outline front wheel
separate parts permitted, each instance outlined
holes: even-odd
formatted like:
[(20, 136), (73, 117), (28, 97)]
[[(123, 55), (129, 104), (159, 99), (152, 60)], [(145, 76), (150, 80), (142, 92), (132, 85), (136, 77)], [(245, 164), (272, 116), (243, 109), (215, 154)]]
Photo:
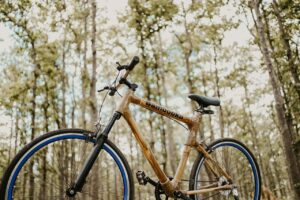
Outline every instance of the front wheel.
[(90, 137), (91, 132), (79, 129), (67, 129), (50, 132), (34, 140), (23, 148), (16, 156), (6, 171), (3, 177), (0, 189), (0, 200), (27, 200), (80, 199), (84, 200), (109, 199), (120, 199), (129, 200), (133, 199), (134, 191), (132, 173), (126, 160), (122, 154), (113, 143), (108, 140), (104, 145), (86, 180), (86, 182), (81, 192), (77, 193), (75, 197), (66, 197), (66, 191), (74, 182), (87, 157), (94, 145), (95, 140)]
[[(210, 200), (220, 200), (224, 199), (241, 200), (259, 200), (261, 191), (261, 181), (259, 168), (253, 155), (247, 147), (237, 140), (224, 138), (215, 141), (206, 148), (212, 158), (232, 177), (232, 183), (236, 187), (232, 190), (227, 190), (211, 192), (203, 194), (199, 194), (191, 196), (192, 199), (199, 200), (209, 199)], [(224, 176), (214, 174), (205, 166), (206, 158), (200, 153), (195, 161), (190, 176), (189, 190), (198, 190), (202, 188), (209, 187), (209, 185), (216, 185), (220, 186), (230, 183)]]

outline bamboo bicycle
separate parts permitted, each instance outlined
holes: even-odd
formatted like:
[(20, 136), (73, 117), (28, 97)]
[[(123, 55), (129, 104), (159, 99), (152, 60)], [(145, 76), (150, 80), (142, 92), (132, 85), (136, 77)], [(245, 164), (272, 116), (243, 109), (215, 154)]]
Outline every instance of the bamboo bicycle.
[[(118, 70), (125, 72), (116, 84), (104, 88), (112, 97), (121, 85), (125, 85), (129, 88), (119, 104), (112, 118), (103, 131), (98, 130), (94, 132), (80, 129), (71, 129), (59, 130), (47, 133), (29, 143), (16, 156), (9, 166), (3, 177), (0, 192), (1, 200), (36, 199), (42, 200), (51, 199), (82, 199), (86, 200), (93, 199), (134, 199), (134, 182), (129, 165), (122, 153), (108, 138), (110, 131), (115, 123), (122, 115), (128, 124), (144, 155), (148, 161), (159, 181), (154, 181), (145, 175), (143, 171), (138, 171), (136, 175), (139, 184), (144, 185), (148, 183), (155, 187), (154, 194), (156, 200), (172, 198), (188, 200), (195, 199), (201, 200), (210, 199), (260, 200), (261, 184), (259, 168), (252, 154), (247, 147), (237, 140), (229, 139), (221, 139), (213, 142), (209, 145), (196, 141), (196, 135), (202, 115), (214, 113), (206, 107), (211, 106), (220, 106), (220, 100), (191, 94), (189, 98), (198, 103), (199, 107), (193, 117), (186, 117), (154, 103), (135, 96), (137, 85), (128, 81), (127, 76), (139, 61), (138, 57), (134, 57), (129, 65), (118, 66)], [(173, 177), (168, 177), (161, 168), (143, 137), (129, 109), (130, 104), (137, 105), (164, 116), (186, 124), (189, 130), (189, 134), (176, 173)], [(182, 178), (192, 148), (199, 152), (198, 157), (194, 162), (186, 188), (182, 188)]]

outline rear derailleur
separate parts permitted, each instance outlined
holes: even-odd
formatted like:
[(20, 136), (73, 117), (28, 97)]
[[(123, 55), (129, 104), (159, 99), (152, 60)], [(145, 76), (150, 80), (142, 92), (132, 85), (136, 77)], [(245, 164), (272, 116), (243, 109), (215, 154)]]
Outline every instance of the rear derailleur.
[[(145, 185), (148, 183), (155, 187), (155, 199), (158, 200), (168, 200), (170, 197), (166, 194), (161, 185), (160, 182), (156, 182), (149, 177), (145, 175), (146, 174), (142, 171), (138, 171), (136, 174), (137, 179), (140, 185)], [(188, 197), (181, 192), (179, 191), (175, 191), (174, 194), (174, 199), (190, 200), (192, 199)], [(172, 179), (171, 177), (170, 179)]]

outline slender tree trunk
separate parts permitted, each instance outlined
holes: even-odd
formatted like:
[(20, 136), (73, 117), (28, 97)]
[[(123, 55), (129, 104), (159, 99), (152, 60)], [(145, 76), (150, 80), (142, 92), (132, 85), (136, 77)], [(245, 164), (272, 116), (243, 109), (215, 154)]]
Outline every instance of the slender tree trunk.
[(273, 0), (273, 5), (272, 3), (274, 13), (276, 17), (278, 23), (281, 41), (285, 50), (286, 54), (287, 62), (288, 62), (289, 70), (293, 79), (294, 83), (294, 85), (293, 85), (298, 95), (298, 103), (300, 103), (300, 82), (299, 75), (298, 71), (297, 66), (294, 61), (295, 60), (293, 56), (292, 50), (290, 44), (290, 37), (286, 31), (285, 32), (286, 28), (284, 24), (284, 20), (280, 13), (279, 6), (276, 0)]
[(67, 127), (66, 122), (66, 70), (66, 60), (65, 62), (66, 56), (66, 30), (64, 34), (63, 44), (62, 61), (62, 97), (63, 95), (62, 102), (62, 128), (66, 128)]
[[(97, 56), (96, 43), (97, 27), (96, 23), (97, 9), (97, 5), (96, 0), (92, 0), (91, 4), (92, 18), (92, 36), (91, 40), (92, 58), (92, 71), (90, 83), (90, 116), (92, 120), (97, 120), (98, 118), (97, 105), (96, 93), (96, 89), (97, 77), (96, 79), (97, 73)], [(93, 167), (95, 169), (95, 173), (93, 174), (94, 178), (94, 183), (97, 187), (98, 189), (99, 185), (99, 169), (98, 171), (99, 162), (96, 162)], [(98, 191), (95, 195), (95, 198), (98, 199), (99, 195)]]
[(51, 98), (51, 104), (53, 108), (54, 112), (54, 117), (55, 123), (57, 127), (57, 129), (60, 129), (61, 127), (61, 119), (59, 117), (58, 113), (60, 113), (60, 109), (58, 103), (55, 99), (56, 98)]
[[(146, 47), (147, 44), (146, 39), (144, 35), (142, 22), (140, 20), (140, 22), (136, 28), (137, 35), (136, 35), (138, 42), (138, 46), (141, 51), (141, 54), (142, 58), (140, 64), (142, 65), (143, 71), (143, 85), (146, 90), (145, 91), (145, 95), (144, 95), (148, 100), (152, 100), (152, 94), (150, 86), (151, 83), (148, 81), (152, 80), (149, 77), (148, 70), (151, 70), (151, 66), (149, 64)], [(155, 148), (154, 147), (155, 143), (154, 124), (154, 118), (152, 113), (150, 113), (147, 121), (150, 128), (151, 137), (150, 142), (150, 147), (154, 152)], [(138, 3), (134, 5), (137, 12), (140, 12), (140, 9)], [(141, 15), (143, 14), (141, 13), (137, 13)]]
[(11, 109), (11, 114), (10, 112), (11, 120), (10, 130), (9, 143), (9, 147), (8, 154), (9, 152), (8, 159), (8, 163), (6, 164), (9, 164), (11, 160), (12, 154), (11, 156), (12, 152), (12, 146), (13, 132), (14, 132), (13, 127), (13, 109)]
[[(167, 150), (168, 160), (169, 160), (172, 172), (174, 174), (176, 173), (177, 165), (177, 160), (176, 147), (174, 141), (173, 135), (171, 134), (173, 131), (169, 122), (169, 120), (166, 124), (166, 125), (168, 128), (166, 129), (170, 132), (167, 134), (168, 146)], [(160, 62), (162, 70), (163, 73), (161, 77), (163, 94), (164, 94), (164, 103), (166, 107), (168, 107), (167, 92), (165, 80), (165, 74), (166, 70), (165, 68), (165, 64), (163, 60), (163, 51), (164, 53), (163, 46), (160, 32), (158, 33), (159, 41), (160, 58)]]
[(289, 98), (289, 96), (287, 92), (288, 89), (286, 87), (284, 83), (283, 75), (283, 70), (280, 70), (279, 65), (280, 67), (280, 64), (277, 57), (276, 56), (275, 48), (272, 40), (270, 31), (269, 22), (266, 11), (265, 10), (263, 6), (262, 8), (265, 24), (267, 37), (268, 43), (270, 47), (273, 54), (272, 56), (274, 60), (276, 69), (276, 74), (280, 83), (283, 96), (285, 103), (286, 114), (287, 120), (292, 122), (293, 121), (292, 116), (292, 109), (290, 105), (291, 104)]
[[(212, 123), (212, 118), (210, 114), (208, 117), (208, 125), (210, 132), (210, 140), (213, 141), (215, 140), (215, 135)], [(207, 89), (206, 91), (207, 85), (206, 78), (204, 77), (206, 77), (204, 72), (202, 70), (202, 83), (204, 90), (203, 88), (204, 94), (206, 97), (207, 95)]]
[[(273, 10), (277, 20), (279, 28), (281, 42), (284, 48), (286, 55), (285, 59), (286, 58), (293, 82), (292, 85), (296, 92), (299, 98), (291, 101), (288, 97), (290, 97), (290, 95), (285, 95), (285, 98), (287, 106), (292, 108), (288, 108), (289, 110), (294, 111), (293, 106), (289, 106), (289, 101), (290, 101), (292, 102), (290, 103), (295, 105), (300, 103), (300, 81), (298, 69), (296, 62), (298, 52), (297, 51), (298, 49), (296, 48), (296, 52), (293, 56), (293, 52), (290, 44), (291, 38), (285, 25), (285, 23), (284, 19), (281, 15), (280, 9), (278, 4), (276, 0), (273, 0)], [(290, 112), (288, 111), (286, 115), (288, 120), (290, 121), (290, 125), (297, 124), (297, 119), (299, 116), (299, 112)], [(299, 140), (294, 143), (294, 146), (295, 152), (298, 162), (299, 167), (300, 165), (300, 140)], [(295, 135), (293, 135), (293, 139), (294, 141), (298, 138), (299, 134), (298, 128), (297, 125), (295, 127), (296, 128)], [(294, 127), (290, 127), (289, 127), (290, 129)], [(299, 189), (300, 191), (300, 187), (299, 185)], [(294, 114), (294, 119), (293, 117)]]
[[(290, 193), (291, 189), (291, 184), (290, 180), (288, 184), (284, 183), (284, 179), (280, 178), (284, 176), (281, 169), (277, 168), (281, 166), (278, 164), (276, 164), (276, 162), (280, 162), (280, 160), (278, 159), (274, 160), (276, 161), (275, 164), (274, 165), (276, 170), (277, 170), (276, 174), (280, 174), (281, 175), (276, 177), (281, 181), (277, 182), (280, 184), (280, 189), (283, 197), (285, 197), (290, 196), (286, 193)], [(276, 117), (275, 111), (272, 105), (271, 110), (271, 118), (273, 122), (276, 126), (277, 128), (275, 129), (279, 130), (281, 130), (280, 129), (277, 124), (278, 124), (278, 120), (277, 122)], [(283, 148), (280, 141), (279, 144), (279, 149), (283, 149)], [(274, 149), (272, 154), (274, 155), (276, 154)], [(271, 144), (271, 150), (273, 149)], [(285, 185), (284, 186), (284, 187), (281, 186)], [(269, 139), (270, 141), (270, 138)], [(277, 154), (278, 156), (278, 153)]]
[[(195, 93), (195, 89), (193, 85), (194, 85), (193, 80), (192, 67), (190, 62), (190, 58), (192, 54), (193, 50), (193, 44), (191, 34), (188, 26), (187, 19), (187, 12), (184, 6), (184, 4), (182, 1), (182, 7), (184, 15), (184, 29), (185, 31), (186, 41), (183, 41), (179, 36), (175, 35), (176, 36), (178, 40), (182, 50), (184, 54), (185, 65), (186, 69), (186, 76), (188, 87), (189, 92), (190, 94), (194, 94)], [(200, 140), (204, 138), (204, 125), (202, 120), (199, 131)], [(196, 108), (196, 104), (192, 103), (191, 106), (192, 111), (194, 111)], [(188, 43), (188, 47), (185, 47), (184, 43), (186, 42)]]
[[(260, 153), (261, 152), (259, 146), (258, 131), (256, 130), (254, 122), (253, 117), (250, 106), (251, 105), (250, 100), (248, 89), (248, 84), (245, 80), (245, 82), (243, 85), (244, 90), (245, 94), (245, 101), (246, 103), (245, 108), (249, 109), (248, 110), (247, 114), (245, 109), (244, 108), (246, 116), (248, 123), (250, 131), (253, 148), (256, 158), (258, 158), (259, 165), (261, 166), (262, 172), (265, 172), (269, 170), (267, 169), (266, 169), (262, 159)], [(262, 174), (264, 184), (268, 185), (270, 183), (274, 183), (271, 181), (267, 181), (267, 176), (263, 175)]]
[[(75, 113), (77, 105), (77, 102), (75, 96), (75, 81), (73, 76), (72, 83), (72, 102), (71, 117), (71, 127), (74, 128), (75, 128)], [(73, 149), (72, 147), (71, 149)], [(74, 152), (73, 150), (72, 152)]]
[[(51, 151), (52, 157), (51, 156), (51, 160), (50, 162), (53, 167), (55, 164), (56, 156), (55, 149), (54, 147)], [(59, 180), (57, 178), (58, 174), (54, 173), (53, 174), (50, 178), (50, 181), (51, 185), (55, 185), (58, 183), (55, 181)], [(54, 191), (57, 190), (53, 187), (51, 187), (50, 190), (49, 195), (53, 197), (54, 195)]]
[[(139, 32), (137, 36), (139, 41), (139, 47), (141, 50), (142, 58), (141, 62), (143, 69), (143, 75), (144, 79), (143, 84), (146, 89), (145, 96), (148, 100), (152, 100), (151, 90), (150, 88), (150, 84), (147, 72), (148, 68), (149, 67), (147, 63), (148, 61), (145, 47), (146, 43), (143, 37), (143, 34)], [(153, 120), (153, 115), (151, 112), (147, 121), (150, 128), (151, 137), (150, 142), (150, 147), (153, 151), (154, 153), (155, 147), (154, 149), (155, 141), (157, 140), (155, 140)]]
[[(33, 80), (32, 91), (31, 108), (31, 112), (30, 110), (31, 116), (31, 139), (32, 141), (35, 137), (36, 126), (35, 122), (36, 114), (36, 107), (37, 87), (37, 83), (40, 71), (40, 66), (38, 62), (37, 63), (37, 58), (34, 41), (33, 40), (31, 44), (32, 48), (32, 58), (35, 65), (35, 68), (33, 72)], [(29, 170), (29, 184), (32, 186), (33, 186), (35, 181), (33, 169), (34, 163), (36, 161), (32, 160), (30, 163)], [(33, 187), (30, 187), (29, 192), (29, 199), (32, 200), (34, 199), (34, 193), (35, 188)]]
[(96, 40), (97, 29), (96, 24), (96, 17), (97, 7), (96, 2), (97, 1), (93, 0), (91, 4), (92, 16), (92, 37), (91, 41), (92, 55), (92, 72), (90, 84), (90, 115), (92, 120), (97, 120), (97, 108), (96, 91), (96, 87), (97, 77), (96, 79), (97, 73), (97, 59)]
[[(26, 189), (28, 185), (27, 183), (28, 179), (28, 173), (24, 173), (23, 176), (23, 178), (22, 182), (23, 180), (22, 187), (22, 199), (25, 199), (26, 195), (27, 197), (27, 193), (26, 190), (28, 189)], [(26, 168), (28, 167), (27, 165)]]
[[(84, 37), (84, 42), (83, 59), (83, 67), (81, 75), (82, 87), (82, 99), (83, 99), (81, 107), (82, 109), (81, 116), (84, 130), (85, 129), (86, 129), (87, 122), (86, 121), (86, 97), (87, 81), (88, 77), (87, 62), (87, 37), (88, 31), (87, 22), (88, 16), (87, 14), (84, 18), (84, 33), (86, 37)], [(84, 6), (86, 6), (85, 4)]]
[[(186, 39), (186, 41), (180, 38), (181, 37), (175, 34), (176, 37), (182, 50), (184, 55), (184, 59), (186, 71), (186, 77), (188, 89), (188, 91), (191, 95), (192, 94), (194, 93), (194, 89), (193, 85), (191, 64), (190, 61), (190, 57), (192, 53), (193, 47), (193, 45), (190, 32), (188, 28), (187, 19), (187, 14), (183, 4), (182, 2), (182, 6), (184, 13), (184, 27)], [(191, 104), (191, 109), (194, 110), (197, 108), (193, 105), (195, 104)], [(187, 45), (189, 46), (185, 46), (185, 43), (189, 44)]]
[[(283, 76), (282, 74), (284, 73), (283, 70), (280, 70), (280, 64), (277, 58), (275, 53), (275, 49), (272, 38), (271, 37), (269, 25), (269, 21), (267, 17), (266, 11), (265, 10), (263, 6), (262, 8), (263, 14), (266, 25), (265, 24), (268, 42), (272, 51), (273, 54), (274, 52), (273, 58), (275, 63), (276, 71), (277, 76), (280, 83), (283, 96), (285, 104), (285, 112), (288, 123), (289, 129), (290, 132), (294, 132), (292, 131), (293, 127), (292, 126), (294, 121), (293, 116), (295, 113), (293, 110), (292, 104), (290, 100), (290, 96), (288, 93), (288, 89), (286, 85), (285, 86)], [(292, 136), (293, 140), (296, 138), (296, 135)], [(300, 156), (296, 156), (299, 158)]]
[(276, 76), (273, 64), (271, 60), (270, 53), (268, 48), (265, 34), (264, 25), (262, 21), (262, 17), (260, 9), (260, 4), (258, 0), (252, 0), (252, 5), (255, 11), (257, 18), (256, 20), (257, 24), (257, 30), (259, 38), (263, 56), (268, 70), (276, 105), (277, 116), (279, 123), (286, 156), (286, 163), (288, 166), (288, 171), (291, 183), (292, 183), (294, 194), (295, 192), (295, 199), (298, 200), (300, 199), (300, 174), (298, 164), (295, 153), (293, 150), (292, 133), (289, 132), (289, 127), (288, 122), (285, 115), (284, 102), (283, 98), (280, 92), (280, 83), (277, 76)]
[[(159, 118), (158, 127), (160, 131), (160, 137), (162, 149), (162, 163), (164, 172), (168, 173), (167, 172), (167, 162), (168, 154), (167, 156), (168, 150), (167, 152), (166, 137), (166, 130), (165, 123), (163, 118), (164, 117), (160, 115)], [(161, 85), (160, 80), (161, 78), (159, 70), (159, 66), (161, 66), (159, 55), (156, 51), (153, 43), (151, 40), (151, 43), (155, 61), (154, 65), (154, 69), (156, 82), (155, 81), (156, 85), (157, 96), (159, 104), (162, 104), (162, 98)]]
[[(216, 45), (215, 43), (213, 48), (214, 54), (214, 65), (215, 69), (214, 73), (215, 77), (215, 87), (217, 96), (219, 99), (221, 95), (220, 93), (219, 76), (218, 68), (217, 67), (217, 50)], [(224, 128), (224, 118), (222, 106), (220, 106), (219, 109), (219, 122), (220, 128), (221, 138), (224, 138), (225, 133)]]
[[(182, 6), (184, 13), (184, 22), (185, 34), (187, 38), (187, 43), (188, 41), (189, 47), (186, 49), (182, 49), (185, 50), (184, 53), (185, 62), (187, 73), (187, 79), (188, 83), (189, 93), (194, 93), (194, 90), (192, 76), (192, 71), (190, 62), (190, 58), (193, 50), (193, 45), (191, 36), (190, 32), (188, 28), (187, 19), (187, 14), (182, 1)], [(193, 107), (192, 109), (194, 109)]]
[(65, 176), (65, 169), (64, 156), (65, 158), (64, 146), (65, 146), (63, 142), (62, 145), (61, 144), (57, 153), (57, 161), (59, 165), (58, 167), (59, 171), (59, 179), (58, 183), (59, 187), (59, 196), (62, 197), (64, 196), (65, 192), (63, 186), (67, 185), (66, 184), (65, 179), (66, 174)]
[[(50, 195), (45, 193), (47, 190), (46, 186), (47, 176), (47, 165), (46, 160), (47, 152), (47, 148), (42, 150), (41, 160), (42, 164), (41, 172), (42, 172), (40, 191), (39, 199), (42, 200), (46, 199), (47, 195)], [(45, 101), (43, 106), (44, 116), (44, 129), (46, 133), (49, 131), (49, 124), (48, 120), (49, 116), (48, 117), (49, 100), (48, 102), (49, 96), (49, 89), (47, 85), (46, 79), (45, 82)]]
[(15, 126), (15, 133), (16, 137), (15, 140), (14, 155), (16, 155), (17, 151), (18, 144), (18, 140), (19, 136), (18, 137), (19, 133), (19, 115), (18, 111), (19, 112), (17, 108), (16, 113), (15, 119), (16, 117)]
[(278, 169), (278, 166), (280, 166), (278, 162), (278, 159), (275, 152), (274, 152), (272, 143), (271, 142), (270, 137), (267, 137), (267, 142), (270, 149), (269, 156), (269, 158), (273, 158), (274, 159), (274, 163), (271, 167), (274, 171), (275, 172), (270, 175), (273, 177), (273, 184), (277, 187), (275, 188), (272, 188), (274, 192), (274, 189), (275, 189), (276, 195), (277, 197), (281, 199), (283, 197), (282, 195), (282, 191), (280, 182), (282, 181), (282, 176)]

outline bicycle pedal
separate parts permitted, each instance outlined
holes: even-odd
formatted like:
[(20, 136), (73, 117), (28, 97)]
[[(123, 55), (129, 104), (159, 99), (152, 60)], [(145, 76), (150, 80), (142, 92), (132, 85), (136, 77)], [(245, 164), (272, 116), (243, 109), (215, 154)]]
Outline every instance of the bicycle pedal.
[(136, 173), (136, 177), (140, 185), (146, 185), (147, 183), (147, 178), (144, 171), (137, 171)]

